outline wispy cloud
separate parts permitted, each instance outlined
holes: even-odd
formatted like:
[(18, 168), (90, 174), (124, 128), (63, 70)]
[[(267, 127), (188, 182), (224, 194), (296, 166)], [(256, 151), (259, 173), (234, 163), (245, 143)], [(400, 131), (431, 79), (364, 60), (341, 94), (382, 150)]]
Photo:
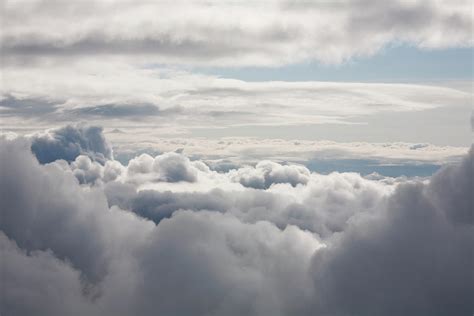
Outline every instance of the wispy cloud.
[(307, 124), (364, 124), (365, 117), (382, 113), (404, 113), (428, 110), (441, 107), (469, 108), (471, 93), (452, 88), (427, 85), (405, 84), (304, 82), (250, 82), (194, 73), (173, 69), (145, 69), (119, 63), (102, 63), (93, 62), (51, 67), (41, 67), (6, 68), (3, 73), (6, 83), (1, 90), (3, 97), (0, 106), (0, 115), (14, 119), (29, 118), (33, 125), (36, 118), (58, 122), (67, 122), (78, 119), (101, 120), (99, 124), (108, 124), (107, 120), (135, 121), (140, 120), (148, 124), (152, 123), (186, 129), (195, 128), (216, 128), (246, 126), (299, 126)]

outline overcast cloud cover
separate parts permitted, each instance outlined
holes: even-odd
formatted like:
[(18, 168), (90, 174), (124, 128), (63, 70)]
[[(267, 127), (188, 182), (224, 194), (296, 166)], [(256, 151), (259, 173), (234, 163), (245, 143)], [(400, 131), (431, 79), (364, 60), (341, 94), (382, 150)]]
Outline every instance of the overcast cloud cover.
[(45, 1), (41, 0), (11, 1), (3, 0), (4, 16), (2, 38), (6, 62), (19, 62), (51, 57), (91, 57), (99, 54), (136, 59), (138, 57), (151, 62), (224, 65), (277, 65), (315, 59), (328, 63), (338, 63), (356, 55), (372, 55), (385, 45), (394, 42), (404, 42), (426, 49), (469, 46), (473, 43), (471, 28), (472, 19), (471, 4), (469, 0), (439, 1), (408, 1), (398, 0), (387, 3), (371, 0), (341, 1), (334, 2), (322, 1), (313, 2), (276, 0), (260, 1), (123, 1)]
[[(366, 179), (355, 173), (316, 174), (299, 165), (283, 165), (269, 161), (221, 173), (212, 170), (204, 163), (173, 152), (152, 157), (146, 154), (136, 157), (124, 166), (111, 158), (109, 145), (97, 127), (71, 127), (28, 138), (5, 134), (0, 142), (2, 216), (0, 220), (2, 261), (2, 312), (7, 315), (45, 314), (50, 315), (154, 315), (158, 314), (229, 315), (400, 315), (471, 315), (474, 290), (472, 269), (474, 233), (473, 210), (474, 152), (472, 148), (459, 163), (444, 167), (427, 182), (411, 181), (401, 183)], [(50, 156), (46, 165), (37, 161), (46, 148)], [(65, 156), (65, 148), (80, 148), (73, 156)]]
[[(0, 315), (228, 315), (415, 316), (436, 315), (471, 316), (474, 312), (474, 210), (473, 81), (463, 76), (450, 78), (443, 70), (450, 65), (471, 69), (474, 62), (463, 57), (473, 46), (473, 6), (470, 0), (237, 1), (27, 0), (0, 0)], [(356, 73), (378, 56), (381, 63), (386, 52), (406, 52), (395, 65), (404, 65), (391, 80), (363, 80), (381, 75), (385, 66), (371, 74)], [(297, 70), (304, 68), (307, 73), (324, 69), (317, 77), (341, 68), (350, 81), (303, 81)], [(422, 64), (429, 67), (430, 81), (415, 80), (417, 59), (426, 57)], [(252, 78), (252, 71), (277, 72), (279, 80)], [(430, 57), (438, 53), (446, 63), (440, 68)]]
[[(81, 120), (112, 128), (123, 126), (148, 128), (148, 135), (159, 127), (160, 135), (194, 137), (279, 135), (297, 139), (303, 137), (322, 140), (382, 142), (386, 141), (425, 142), (437, 145), (469, 146), (472, 140), (469, 118), (472, 112), (472, 83), (442, 80), (442, 75), (434, 82), (378, 83), (272, 81), (262, 82), (243, 81), (219, 76), (219, 69), (246, 67), (280, 67), (315, 62), (337, 69), (397, 46), (408, 46), (428, 53), (447, 49), (472, 48), (472, 5), (470, 0), (438, 1), (395, 1), (385, 2), (366, 0), (328, 2), (324, 1), (120, 1), (97, 0), (77, 1), (26, 0), (1, 0), (2, 31), (0, 35), (2, 71), (0, 90), (0, 116), (5, 131), (24, 129), (32, 132)], [(424, 120), (424, 127), (421, 131), (414, 122)], [(353, 81), (357, 81), (358, 73), (353, 73)], [(206, 73), (206, 67), (214, 70)]]

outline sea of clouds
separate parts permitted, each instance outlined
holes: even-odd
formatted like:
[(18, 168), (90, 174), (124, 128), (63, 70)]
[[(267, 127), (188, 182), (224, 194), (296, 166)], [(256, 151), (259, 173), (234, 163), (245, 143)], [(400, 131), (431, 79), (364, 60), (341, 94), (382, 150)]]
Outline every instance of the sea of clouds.
[(219, 172), (200, 160), (191, 159), (180, 152), (167, 152), (154, 157), (147, 154), (138, 155), (124, 165), (113, 158), (112, 148), (99, 127), (67, 126), (28, 136), (5, 134), (0, 138), (0, 188), (1, 314), (8, 315), (398, 315), (472, 315), (474, 290), (473, 261), (474, 227), (474, 148), (458, 163), (444, 166), (428, 180), (391, 181), (387, 178), (363, 177), (356, 173), (317, 174), (300, 165), (263, 161)]

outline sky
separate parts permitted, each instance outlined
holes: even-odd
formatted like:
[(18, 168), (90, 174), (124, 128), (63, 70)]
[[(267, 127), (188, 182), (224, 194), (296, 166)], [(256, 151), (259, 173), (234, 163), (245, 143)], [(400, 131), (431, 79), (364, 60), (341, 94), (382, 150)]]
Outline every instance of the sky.
[(407, 44), (388, 44), (372, 56), (354, 57), (346, 62), (328, 65), (317, 61), (309, 61), (295, 64), (273, 67), (246, 67), (236, 68), (232, 67), (210, 68), (196, 68), (199, 71), (227, 78), (233, 78), (249, 81), (322, 81), (359, 82), (404, 82), (432, 84), (453, 81), (472, 81), (473, 59), (471, 47), (453, 47), (441, 49), (421, 49), (415, 46)]
[(473, 142), (474, 8), (471, 0), (368, 0), (304, 1), (284, 0), (236, 1), (172, 0), (0, 0), (0, 265), (0, 315), (310, 315), (333, 316), (356, 315), (472, 315), (474, 220), (474, 151)]

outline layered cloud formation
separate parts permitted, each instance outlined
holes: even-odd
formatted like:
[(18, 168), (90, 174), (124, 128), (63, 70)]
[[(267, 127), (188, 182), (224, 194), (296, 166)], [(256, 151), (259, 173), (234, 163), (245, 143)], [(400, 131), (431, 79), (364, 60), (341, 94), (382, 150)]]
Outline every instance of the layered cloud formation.
[[(287, 165), (266, 161), (220, 173), (212, 170), (203, 162), (172, 151), (155, 157), (144, 154), (133, 159), (125, 166), (114, 160), (105, 147), (100, 129), (87, 127), (67, 127), (54, 132), (64, 135), (83, 135), (79, 137), (64, 137), (69, 141), (53, 141), (58, 160), (41, 165), (38, 153), (51, 146), (51, 140), (38, 142), (41, 137), (2, 137), (0, 143), (2, 217), (0, 221), (0, 244), (2, 255), (2, 313), (10, 315), (42, 314), (55, 315), (223, 315), (382, 315), (471, 315), (474, 290), (472, 245), (474, 241), (473, 205), (474, 153), (472, 149), (460, 163), (444, 167), (427, 182), (411, 181), (396, 183), (366, 179), (355, 173), (316, 174), (299, 165)], [(63, 155), (67, 148), (79, 148), (75, 157)]]
[(471, 22), (471, 2), (462, 0), (450, 1), (392, 1), (388, 4), (372, 0), (327, 2), (289, 1), (171, 1), (109, 1), (95, 0), (86, 2), (54, 1), (8, 1), (3, 4), (4, 18), (1, 40), (5, 62), (22, 63), (51, 58), (55, 59), (88, 57), (100, 55), (159, 63), (218, 65), (279, 65), (311, 60), (317, 60), (327, 63), (338, 63), (355, 56), (370, 56), (389, 43), (400, 42), (430, 49), (472, 45)]
[[(260, 126), (276, 125), (299, 126), (306, 124), (363, 124), (361, 117), (383, 113), (397, 113), (425, 111), (443, 107), (470, 109), (471, 90), (422, 84), (315, 82), (251, 82), (173, 69), (159, 68), (138, 68), (120, 63), (91, 61), (72, 65), (14, 68), (6, 67), (2, 72), (7, 83), (1, 87), (0, 116), (33, 119), (32, 115), (41, 121), (50, 121), (82, 119), (103, 121), (114, 120), (125, 120), (135, 122), (160, 122), (164, 126), (169, 125), (171, 121), (184, 127), (235, 127), (247, 125)], [(69, 81), (74, 76), (74, 85)]]
[[(9, 130), (27, 129), (31, 132), (60, 124), (82, 121), (92, 122), (111, 129), (133, 130), (133, 134), (142, 133), (141, 137), (133, 137), (133, 142), (142, 141), (156, 142), (158, 137), (169, 136), (241, 136), (301, 138), (316, 140), (383, 142), (391, 141), (426, 142), (441, 145), (457, 145), (465, 146), (470, 143), (469, 117), (472, 111), (472, 91), (455, 85), (448, 87), (423, 84), (315, 82), (250, 82), (172, 69), (137, 67), (108, 60), (104, 62), (91, 61), (61, 65), (40, 65), (32, 67), (5, 67), (2, 71), (5, 84), (0, 87), (0, 116), (5, 122), (5, 127)], [(421, 130), (417, 124), (421, 119), (425, 123)], [(115, 138), (116, 144), (121, 142), (118, 136), (127, 136), (117, 134)]]
[[(236, 136), (301, 138), (350, 142), (424, 142), (439, 145), (469, 146), (472, 139), (468, 126), (472, 108), (472, 88), (465, 75), (469, 63), (468, 50), (473, 47), (471, 3), (467, 0), (442, 1), (394, 0), (384, 4), (374, 0), (336, 1), (293, 1), (283, 0), (249, 1), (172, 1), (90, 0), (84, 1), (30, 0), (6, 1), (1, 2), (2, 31), (0, 37), (2, 52), (2, 83), (0, 87), (0, 118), (5, 129), (20, 132), (33, 132), (82, 120), (111, 129), (118, 127), (140, 128), (147, 137), (139, 141), (156, 141), (155, 133), (161, 136)], [(396, 67), (406, 68), (401, 78), (388, 73), (379, 78), (378, 71), (371, 77), (374, 82), (289, 82), (285, 80), (308, 80), (299, 70), (308, 69), (316, 74), (308, 78), (339, 78), (324, 75), (341, 67), (351, 74), (343, 80), (356, 81), (366, 78), (357, 73), (373, 72), (371, 68), (358, 68), (356, 64), (380, 52), (391, 51), (395, 47), (405, 47), (415, 55), (399, 56)], [(427, 66), (434, 75), (435, 82), (414, 81), (412, 65), (422, 58), (427, 60)], [(267, 82), (259, 82), (251, 73), (278, 68), (280, 82), (270, 75)], [(405, 84), (393, 82), (395, 77), (407, 80)], [(444, 57), (431, 59), (440, 52)], [(380, 72), (391, 72), (390, 68), (383, 68)], [(419, 128), (420, 119), (425, 123)]]

